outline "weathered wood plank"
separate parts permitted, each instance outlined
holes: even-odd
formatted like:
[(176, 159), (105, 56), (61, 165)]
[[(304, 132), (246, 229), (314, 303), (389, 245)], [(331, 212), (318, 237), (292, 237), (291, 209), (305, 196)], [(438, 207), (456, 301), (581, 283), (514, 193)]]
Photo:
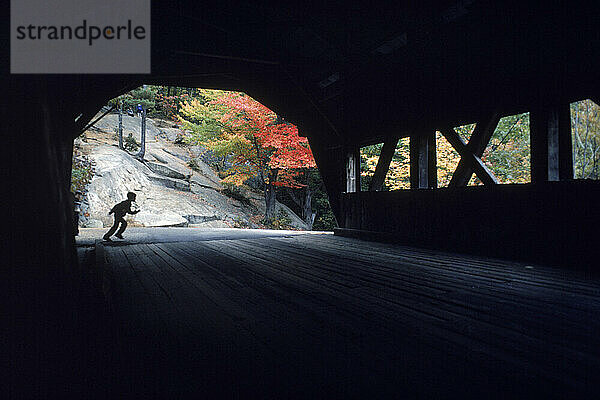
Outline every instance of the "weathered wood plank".
[[(538, 287), (552, 291), (567, 291), (596, 299), (600, 296), (600, 286), (594, 286), (582, 287), (555, 279), (544, 278), (545, 274), (519, 273), (526, 270), (522, 269), (516, 272), (509, 271), (501, 266), (497, 268), (490, 268), (494, 263), (471, 265), (464, 265), (469, 261), (464, 259), (448, 260), (440, 256), (413, 256), (409, 254), (395, 254), (391, 251), (386, 251), (386, 266), (373, 261), (377, 259), (377, 252), (354, 246), (350, 256), (346, 256), (343, 247), (337, 246), (329, 246), (324, 240), (305, 256), (320, 259), (340, 260), (340, 264), (353, 262), (357, 257), (370, 265), (371, 268), (391, 270), (391, 261), (401, 265), (425, 267), (414, 272), (427, 272), (446, 275), (453, 278), (459, 276), (461, 281), (466, 278), (459, 275), (463, 274), (472, 279), (478, 279), (482, 282), (512, 283), (521, 283)], [(265, 243), (274, 243), (281, 242), (281, 239), (273, 239)], [(323, 250), (328, 248), (330, 252), (325, 254)], [(290, 239), (290, 243), (296, 239)], [(525, 293), (531, 293), (530, 289)]]
[[(367, 255), (353, 259), (342, 257), (339, 264), (344, 266), (344, 271), (361, 277), (366, 273), (365, 282), (372, 282), (365, 285), (384, 283), (386, 287), (393, 289), (393, 285), (386, 284), (401, 277), (400, 285), (416, 285), (417, 290), (427, 293), (437, 289), (437, 294), (446, 295), (450, 290), (454, 293), (458, 290), (467, 288), (477, 282), (477, 288), (469, 288), (475, 294), (481, 293), (486, 296), (488, 290), (503, 294), (503, 297), (493, 293), (488, 296), (488, 301), (512, 297), (510, 295), (520, 295), (510, 287), (506, 288), (505, 281), (500, 279), (496, 284), (491, 284), (483, 278), (478, 281), (465, 281), (465, 278), (449, 279), (448, 277), (454, 278), (456, 274), (434, 275), (428, 276), (428, 271), (435, 271), (431, 268), (414, 270), (400, 267), (394, 274), (389, 274), (389, 268), (378, 274), (379, 265), (375, 263)], [(314, 249), (309, 252), (305, 251), (306, 257), (312, 257), (322, 260), (328, 257), (321, 252), (323, 247), (321, 242), (321, 249)], [(271, 244), (281, 240), (267, 240), (265, 246), (269, 247), (279, 252), (282, 248)], [(536, 301), (539, 306), (536, 312), (548, 308), (544, 301)], [(588, 305), (586, 309), (589, 313), (589, 298), (580, 298), (580, 300), (587, 300)], [(293, 244), (285, 244), (280, 245), (293, 249)], [(552, 295), (560, 299), (559, 293), (553, 291)], [(531, 287), (525, 287), (524, 292), (531, 291)], [(397, 265), (392, 260), (388, 265)], [(354, 255), (357, 250), (355, 246), (352, 251)], [(510, 290), (509, 296), (506, 296), (506, 290)], [(535, 293), (535, 297), (539, 299), (539, 293)], [(516, 282), (510, 281), (511, 286)], [(363, 264), (367, 268), (360, 268)], [(442, 285), (439, 287), (440, 279)], [(483, 288), (482, 292), (479, 287)]]
[[(329, 245), (334, 247), (335, 251), (346, 248), (350, 244), (353, 248), (353, 253), (361, 252), (377, 256), (381, 250), (387, 255), (392, 255), (406, 258), (412, 262), (418, 262), (422, 260), (428, 260), (443, 266), (453, 265), (471, 267), (474, 272), (479, 270), (494, 271), (501, 273), (521, 274), (530, 280), (543, 282), (550, 279), (554, 284), (561, 285), (561, 290), (571, 290), (575, 292), (587, 291), (593, 296), (598, 296), (600, 285), (590, 282), (587, 275), (573, 271), (568, 271), (563, 269), (540, 266), (475, 256), (464, 256), (428, 249), (421, 249), (404, 246), (372, 242), (362, 242), (366, 245), (357, 245), (355, 240), (349, 238), (324, 236), (316, 248), (320, 248)], [(296, 237), (289, 240), (300, 241), (312, 240), (312, 238)], [(523, 268), (529, 266), (531, 269)]]
[(115, 307), (117, 314), (117, 318), (125, 322), (126, 327), (123, 331), (126, 336), (149, 338), (162, 334), (166, 329), (166, 325), (157, 311), (157, 302), (149, 288), (155, 285), (148, 280), (140, 278), (130, 263), (131, 256), (127, 256), (127, 250), (120, 247), (106, 247), (105, 252), (108, 262), (113, 270), (117, 284), (115, 290)]
[[(309, 345), (321, 347), (323, 355), (327, 353), (331, 356), (353, 348), (352, 342), (348, 342), (347, 336), (343, 334), (344, 330), (339, 328), (348, 328), (338, 326), (339, 331), (326, 325), (322, 330), (320, 326), (325, 325), (323, 320), (319, 321), (313, 317), (314, 310), (312, 306), (306, 309), (290, 306), (286, 300), (290, 293), (286, 290), (277, 292), (273, 303), (263, 299), (255, 305), (251, 297), (244, 303), (245, 309), (251, 309), (256, 316), (256, 321), (247, 325), (248, 329), (255, 335), (262, 339), (278, 353), (280, 357), (289, 357), (288, 351), (292, 350), (294, 357), (293, 365), (307, 357), (307, 354), (299, 353), (296, 349)], [(222, 257), (220, 253), (208, 254), (202, 245), (202, 258), (210, 264), (214, 261), (218, 261), (217, 268), (227, 264), (227, 257)], [(273, 289), (269, 284), (260, 291), (269, 296)], [(362, 354), (357, 349), (353, 349), (353, 354)], [(343, 347), (339, 349), (340, 343), (344, 343)], [(236, 279), (240, 278), (236, 273)], [(307, 315), (307, 311), (313, 311)], [(382, 345), (387, 342), (381, 341)], [(308, 364), (310, 360), (305, 360)]]
[[(166, 273), (171, 273), (179, 278), (179, 285), (170, 290), (173, 303), (177, 306), (178, 315), (173, 319), (178, 328), (176, 334), (180, 341), (179, 346), (181, 352), (188, 353), (193, 350), (202, 354), (205, 359), (209, 356), (215, 358), (224, 357), (214, 353), (215, 347), (226, 347), (235, 353), (254, 368), (260, 368), (263, 361), (274, 356), (269, 355), (270, 350), (265, 346), (253, 335), (249, 334), (240, 321), (248, 318), (246, 314), (242, 315), (238, 309), (232, 312), (232, 302), (227, 300), (225, 296), (214, 297), (214, 291), (209, 287), (210, 283), (200, 279), (188, 269), (189, 260), (177, 260), (164, 251), (159, 245), (150, 244), (144, 248), (150, 259)], [(261, 354), (262, 358), (252, 355)], [(224, 360), (215, 360), (212, 362), (221, 362)]]
[[(508, 262), (322, 235), (305, 235), (288, 237), (143, 244), (107, 248), (106, 259), (115, 272), (119, 290), (130, 305), (120, 311), (123, 318), (134, 316), (138, 321), (128, 328), (131, 335), (145, 336), (148, 343), (157, 343), (152, 356), (179, 359), (195, 369), (211, 363), (221, 369), (237, 363), (237, 375), (246, 368), (255, 371), (258, 380), (261, 372), (285, 360), (277, 373), (282, 377), (294, 376), (301, 369), (325, 377), (332, 368), (341, 376), (359, 381), (364, 378), (349, 366), (358, 363), (377, 375), (391, 379), (388, 368), (398, 368), (409, 379), (416, 379), (425, 372), (447, 377), (456, 370), (468, 371), (482, 379), (494, 377), (496, 387), (502, 387), (504, 379), (525, 384), (533, 379), (550, 395), (556, 390), (575, 390), (586, 385), (588, 371), (600, 371), (600, 341), (594, 334), (600, 327), (600, 321), (592, 316), (600, 314), (600, 284), (574, 273), (537, 266), (533, 270)], [(158, 342), (147, 337), (149, 333), (158, 337)], [(145, 324), (156, 327), (145, 332)], [(477, 371), (464, 368), (476, 364)], [(446, 359), (442, 366), (435, 359)]]
[[(289, 312), (282, 300), (289, 297), (289, 293), (279, 291), (277, 285), (273, 285), (274, 282), (267, 279), (257, 279), (257, 275), (252, 273), (248, 274), (248, 270), (233, 269), (227, 267), (234, 265), (229, 259), (216, 252), (206, 249), (205, 243), (201, 243), (202, 259), (196, 258), (196, 266), (204, 266), (203, 272), (211, 274), (215, 277), (212, 282), (217, 285), (221, 282), (226, 281), (233, 281), (238, 287), (230, 288), (228, 295), (237, 301), (247, 312), (254, 313), (254, 320), (264, 321), (265, 317), (270, 315), (270, 318), (277, 317), (285, 317)], [(188, 249), (180, 247), (174, 250), (176, 255), (185, 254), (195, 258), (194, 250), (198, 250), (198, 247)], [(173, 250), (173, 246), (169, 249)]]
[[(555, 331), (559, 329), (564, 331), (558, 336), (576, 338), (581, 331), (582, 338), (589, 342), (589, 333), (586, 337), (586, 330), (579, 330), (567, 331), (567, 326), (577, 326), (582, 319), (589, 319), (590, 313), (599, 313), (598, 300), (590, 302), (589, 298), (578, 298), (574, 296), (565, 296), (561, 293), (555, 291), (545, 296), (554, 300), (550, 305), (537, 294), (530, 296), (531, 288), (524, 286), (520, 292), (513, 289), (512, 284), (492, 285), (488, 284), (484, 281), (474, 284), (468, 281), (454, 281), (442, 276), (431, 276), (420, 274), (420, 270), (410, 270), (400, 274), (402, 281), (389, 285), (396, 280), (386, 277), (382, 277), (378, 279), (387, 283), (387, 287), (396, 290), (401, 290), (409, 281), (411, 286), (424, 293), (430, 293), (431, 301), (444, 303), (453, 302), (463, 303), (465, 307), (471, 307), (477, 309), (485, 307), (480, 311), (493, 313), (494, 317), (503, 320), (503, 314), (499, 314), (497, 309), (503, 307), (519, 312), (505, 314), (510, 318), (514, 318), (513, 314), (521, 316), (525, 319), (524, 326), (531, 325), (530, 321), (546, 321), (546, 325)], [(447, 295), (433, 295), (432, 289), (446, 289)], [(598, 325), (597, 321), (591, 321), (586, 325), (590, 328)], [(347, 265), (357, 264), (343, 260), (339, 260)], [(557, 303), (555, 299), (569, 299), (565, 301)], [(539, 327), (533, 326), (531, 330), (535, 331)], [(377, 268), (376, 264), (371, 268)], [(555, 323), (560, 320), (560, 324)]]
[[(497, 348), (500, 347), (504, 353), (509, 353), (515, 349), (511, 347), (504, 348), (501, 344), (499, 347), (497, 343), (505, 344), (508, 343), (513, 343), (515, 338), (520, 337), (526, 348), (532, 351), (539, 350), (545, 347), (545, 342), (538, 339), (526, 337), (518, 333), (505, 330), (501, 334), (497, 331), (504, 328), (498, 325), (492, 329), (483, 329), (479, 323), (471, 327), (471, 322), (464, 324), (459, 324), (459, 320), (454, 320), (450, 328), (444, 326), (445, 329), (443, 334), (446, 338), (448, 334), (448, 329), (456, 331), (456, 326), (462, 326), (465, 330), (456, 332), (457, 334), (462, 335), (466, 338), (465, 332), (470, 333), (478, 330), (480, 336), (484, 336), (488, 338), (488, 344)], [(563, 349), (561, 355), (566, 356), (566, 354), (570, 354), (571, 359), (582, 359), (582, 353), (574, 353), (567, 349)], [(238, 241), (235, 249), (239, 250), (240, 244)], [(286, 262), (286, 267), (292, 267)], [(594, 363), (595, 360), (593, 359), (588, 361)], [(546, 373), (551, 374), (550, 369)], [(247, 252), (246, 257), (251, 255)], [(558, 378), (561, 376), (557, 375), (554, 377)], [(394, 305), (398, 306), (398, 302)], [(381, 308), (381, 304), (377, 305)], [(520, 351), (524, 351), (521, 347)], [(365, 298), (360, 299), (365, 301)], [(406, 304), (399, 304), (403, 306)]]
[[(553, 331), (561, 342), (567, 337), (575, 339), (576, 347), (597, 353), (597, 349), (590, 349), (586, 344), (590, 339), (589, 329), (574, 329), (577, 324), (598, 306), (597, 300), (595, 308), (586, 307), (584, 314), (567, 308), (554, 305), (549, 307), (547, 303), (534, 297), (530, 299), (524, 298), (522, 294), (507, 291), (506, 287), (495, 285), (479, 285), (473, 286), (473, 282), (462, 280), (457, 284), (437, 276), (431, 277), (420, 275), (411, 269), (405, 279), (414, 278), (414, 282), (398, 280), (396, 285), (377, 285), (378, 281), (388, 282), (396, 280), (388, 273), (383, 276), (371, 275), (375, 279), (365, 278), (365, 287), (376, 289), (377, 293), (401, 291), (404, 293), (408, 290), (416, 298), (420, 298), (428, 304), (432, 304), (453, 313), (452, 308), (448, 308), (448, 302), (465, 308), (462, 314), (472, 318), (498, 322), (512, 329), (518, 328), (524, 334), (538, 335), (542, 332)], [(341, 265), (357, 267), (357, 263), (342, 259)], [(513, 321), (514, 315), (518, 315), (521, 320)], [(589, 321), (593, 325), (598, 326), (597, 321)], [(431, 290), (440, 289), (437, 295)], [(282, 249), (270, 247), (277, 252)], [(353, 269), (352, 273), (363, 274)], [(442, 291), (445, 286), (451, 291)], [(418, 282), (426, 282), (419, 287)], [(426, 284), (433, 281), (437, 284)], [(529, 286), (524, 290), (532, 290)], [(325, 258), (319, 254), (318, 258)], [(583, 340), (578, 343), (577, 339)], [(560, 320), (560, 324), (555, 323)]]

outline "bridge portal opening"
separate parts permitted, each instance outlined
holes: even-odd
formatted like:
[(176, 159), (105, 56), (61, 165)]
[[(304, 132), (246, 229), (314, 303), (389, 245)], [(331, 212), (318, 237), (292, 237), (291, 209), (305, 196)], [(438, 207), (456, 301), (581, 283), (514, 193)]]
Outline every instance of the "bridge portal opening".
[(77, 223), (79, 227), (108, 229), (113, 223), (113, 216), (108, 214), (114, 205), (125, 199), (128, 192), (134, 192), (137, 196), (132, 208), (140, 213), (127, 216), (126, 221), (130, 227), (167, 227), (283, 229), (302, 230), (333, 230), (336, 224), (321, 177), (314, 161), (307, 139), (299, 135), (296, 126), (243, 92), (164, 86), (144, 85), (109, 101), (74, 142), (71, 182), (71, 190), (76, 200)]

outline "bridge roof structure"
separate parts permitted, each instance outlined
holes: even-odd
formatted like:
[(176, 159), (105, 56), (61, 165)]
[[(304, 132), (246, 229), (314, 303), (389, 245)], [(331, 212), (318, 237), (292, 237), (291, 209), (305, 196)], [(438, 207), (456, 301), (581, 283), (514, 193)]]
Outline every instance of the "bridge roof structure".
[(598, 88), (598, 38), (596, 13), (580, 4), (547, 2), (532, 6), (530, 2), (508, 1), (436, 1), (348, 3), (341, 7), (330, 4), (287, 3), (270, 6), (263, 4), (216, 4), (178, 2), (178, 6), (158, 6), (153, 21), (159, 29), (153, 33), (153, 73), (159, 82), (174, 74), (182, 86), (230, 87), (248, 92), (300, 127), (303, 134), (327, 141), (369, 142), (387, 135), (408, 135), (410, 131), (427, 126), (457, 125), (474, 122), (480, 115), (495, 107), (507, 113), (527, 111), (529, 105), (551, 98), (558, 101), (583, 99)]
[[(280, 3), (196, 2), (180, 0), (168, 2), (157, 2), (152, 5), (152, 71), (151, 75), (71, 76), (56, 77), (56, 90), (70, 88), (72, 113), (86, 113), (86, 104), (95, 109), (109, 97), (144, 83), (241, 90), (267, 105), (283, 117), (299, 126), (301, 134), (327, 144), (346, 143), (372, 143), (391, 135), (407, 136), (417, 129), (470, 123), (493, 108), (506, 114), (527, 111), (533, 103), (573, 101), (595, 96), (599, 85), (597, 13), (581, 3), (544, 2), (533, 6), (530, 2), (473, 0), (433, 0), (417, 2), (351, 2), (341, 6), (323, 3), (290, 2)], [(90, 99), (92, 92), (98, 96), (97, 102)]]

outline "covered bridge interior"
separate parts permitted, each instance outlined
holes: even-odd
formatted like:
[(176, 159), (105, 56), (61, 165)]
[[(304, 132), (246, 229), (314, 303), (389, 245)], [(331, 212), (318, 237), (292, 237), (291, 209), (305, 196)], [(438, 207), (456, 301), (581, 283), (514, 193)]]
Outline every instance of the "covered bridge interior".
[[(544, 2), (534, 6), (522, 1), (444, 0), (335, 5), (286, 2), (277, 5), (223, 2), (215, 3), (182, 1), (152, 3), (152, 73), (148, 75), (9, 75), (8, 57), (3, 57), (3, 117), (8, 166), (3, 169), (8, 193), (4, 208), (11, 224), (3, 242), (5, 259), (2, 271), (12, 333), (38, 339), (31, 332), (53, 324), (68, 313), (78, 295), (78, 265), (71, 223), (69, 188), (73, 140), (108, 100), (144, 83), (244, 91), (296, 125), (309, 140), (339, 226), (336, 234), (397, 242), (413, 246), (556, 265), (566, 270), (577, 269), (594, 276), (595, 232), (600, 214), (597, 204), (600, 193), (598, 181), (574, 181), (569, 108), (571, 102), (600, 96), (600, 39), (597, 9), (574, 3)], [(531, 112), (531, 184), (498, 185), (480, 158), (500, 117), (520, 112)], [(359, 147), (384, 141), (385, 145), (375, 176), (384, 176), (390, 160), (384, 154), (402, 137), (411, 137), (411, 190), (384, 192), (376, 181), (368, 192), (360, 192)], [(440, 130), (462, 157), (449, 188), (435, 188), (435, 132)], [(467, 123), (477, 123), (469, 143), (465, 143), (452, 128)], [(473, 173), (481, 179), (483, 187), (466, 187)]]

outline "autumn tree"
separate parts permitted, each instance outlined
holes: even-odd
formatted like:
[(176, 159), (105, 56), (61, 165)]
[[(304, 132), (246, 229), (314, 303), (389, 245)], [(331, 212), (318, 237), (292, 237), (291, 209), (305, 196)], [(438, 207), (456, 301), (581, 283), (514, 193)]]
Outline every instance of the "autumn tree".
[[(395, 152), (390, 163), (389, 169), (384, 182), (382, 190), (387, 190), (410, 189), (410, 172), (409, 163), (410, 161), (409, 138), (403, 138), (398, 141)], [(366, 191), (368, 188), (375, 171), (383, 145), (383, 143), (363, 147), (360, 152), (361, 158), (361, 190)]]
[[(384, 183), (383, 190), (389, 190), (410, 189), (410, 138), (406, 137), (399, 140), (387, 174)], [(438, 186), (442, 187), (448, 185), (452, 174), (458, 163), (460, 156), (443, 137), (440, 132), (436, 132), (437, 164)], [(378, 144), (361, 148), (361, 190), (367, 190), (377, 165), (383, 144)]]
[(298, 188), (307, 186), (297, 179), (303, 169), (316, 167), (306, 138), (300, 137), (296, 126), (281, 119), (272, 111), (257, 101), (242, 93), (235, 92), (200, 90), (199, 97), (182, 103), (180, 113), (180, 121), (185, 129), (189, 129), (188, 141), (195, 144), (201, 144), (218, 156), (226, 156), (231, 165), (223, 182), (240, 185), (250, 178), (258, 177), (263, 187), (266, 208), (265, 221), (273, 221), (275, 214), (276, 187)]
[(530, 172), (530, 145), (529, 122), (529, 113), (521, 113), (501, 118), (494, 132), (487, 147), (482, 156), (482, 160), (492, 171), (500, 183), (526, 183), (531, 181)]
[[(527, 183), (531, 181), (530, 172), (530, 148), (529, 113), (522, 113), (502, 117), (499, 121), (481, 158), (484, 163), (497, 179), (499, 184), (518, 183)], [(454, 128), (464, 141), (468, 142), (477, 124), (468, 124)], [(468, 184), (473, 185), (484, 185), (474, 173)]]
[(156, 108), (157, 112), (164, 118), (177, 121), (179, 108), (181, 103), (190, 100), (189, 94), (185, 93), (171, 95), (158, 92), (155, 97)]
[[(529, 114), (523, 113), (504, 117), (500, 120), (482, 156), (482, 160), (498, 179), (499, 183), (523, 183), (530, 182)], [(383, 190), (410, 189), (410, 138), (404, 138), (399, 141), (388, 172), (385, 179)], [(449, 183), (461, 157), (439, 131), (436, 134), (437, 168), (438, 187), (446, 187)], [(361, 148), (361, 190), (368, 190), (369, 183), (374, 173), (383, 144), (378, 144)], [(463, 140), (467, 144), (476, 124), (468, 124), (453, 128)], [(481, 182), (474, 174), (469, 184), (481, 186)]]

